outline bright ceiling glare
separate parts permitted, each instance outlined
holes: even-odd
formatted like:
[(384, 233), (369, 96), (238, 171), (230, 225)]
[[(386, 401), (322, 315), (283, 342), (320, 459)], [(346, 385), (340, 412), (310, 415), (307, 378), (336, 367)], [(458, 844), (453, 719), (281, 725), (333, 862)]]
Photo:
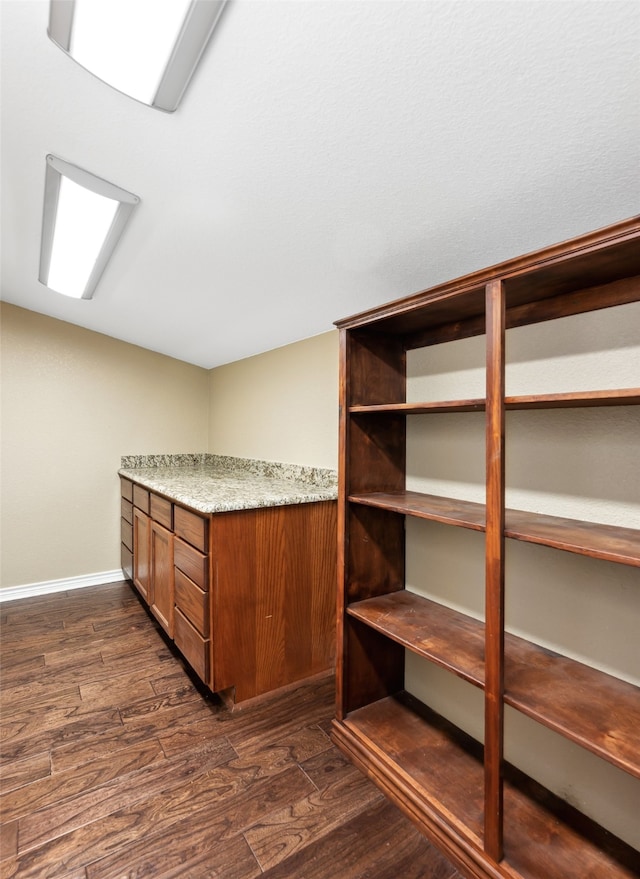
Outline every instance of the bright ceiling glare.
[(82, 0), (50, 0), (49, 37), (66, 53), (84, 68), (117, 90), (155, 108), (170, 112), (176, 109), (222, 12), (226, 0)]
[(79, 168), (52, 155), (47, 155), (39, 281), (56, 292), (75, 298), (90, 299), (135, 206), (139, 201), (138, 197)]

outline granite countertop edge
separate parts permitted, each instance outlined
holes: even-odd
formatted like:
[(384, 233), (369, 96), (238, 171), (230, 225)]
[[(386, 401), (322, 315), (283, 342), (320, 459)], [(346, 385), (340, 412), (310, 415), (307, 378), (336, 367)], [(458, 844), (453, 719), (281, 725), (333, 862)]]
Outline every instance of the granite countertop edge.
[(335, 470), (207, 454), (189, 455), (168, 455), (124, 456), (121, 460), (120, 475), (201, 513), (225, 512), (336, 500), (337, 494), (337, 474)]

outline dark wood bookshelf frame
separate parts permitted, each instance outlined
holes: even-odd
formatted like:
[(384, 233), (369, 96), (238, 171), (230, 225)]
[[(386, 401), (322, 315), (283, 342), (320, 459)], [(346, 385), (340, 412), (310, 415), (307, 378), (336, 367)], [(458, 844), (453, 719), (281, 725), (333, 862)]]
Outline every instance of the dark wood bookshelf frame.
[[(510, 706), (631, 775), (640, 778), (640, 688), (504, 630), (505, 540), (514, 539), (640, 568), (640, 530), (505, 508), (505, 415), (507, 411), (640, 405), (640, 387), (512, 396), (505, 393), (505, 336), (510, 328), (640, 301), (640, 216), (338, 322), (340, 336), (339, 571), (337, 700), (333, 739), (472, 879), (578, 879), (584, 876), (620, 879), (640, 875), (640, 853), (600, 828), (503, 760), (504, 706)], [(486, 413), (486, 504), (405, 490), (406, 415), (431, 417), (450, 412)], [(407, 591), (404, 586), (405, 519), (408, 515), (485, 533), (485, 621), (480, 621)], [(486, 336), (486, 398), (406, 402), (406, 351), (481, 334)], [(484, 691), (485, 745), (479, 746), (404, 691), (404, 651), (409, 650)], [(547, 845), (532, 855), (531, 839), (545, 840)]]

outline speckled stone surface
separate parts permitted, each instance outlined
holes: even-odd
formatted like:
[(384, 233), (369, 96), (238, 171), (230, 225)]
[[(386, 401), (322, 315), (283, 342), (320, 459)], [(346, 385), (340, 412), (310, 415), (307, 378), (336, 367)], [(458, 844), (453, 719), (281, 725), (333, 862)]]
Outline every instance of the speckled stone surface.
[(332, 500), (337, 497), (337, 473), (332, 470), (206, 454), (123, 456), (119, 474), (202, 513), (211, 513)]

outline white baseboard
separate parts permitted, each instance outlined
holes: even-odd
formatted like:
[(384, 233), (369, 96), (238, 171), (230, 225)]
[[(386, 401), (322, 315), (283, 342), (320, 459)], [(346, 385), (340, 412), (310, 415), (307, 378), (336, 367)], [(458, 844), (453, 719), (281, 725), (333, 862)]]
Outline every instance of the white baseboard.
[(125, 580), (121, 568), (117, 570), (78, 576), (70, 578), (42, 582), (0, 589), (0, 602), (9, 601), (17, 599), (51, 594), (71, 590), (121, 581)]

